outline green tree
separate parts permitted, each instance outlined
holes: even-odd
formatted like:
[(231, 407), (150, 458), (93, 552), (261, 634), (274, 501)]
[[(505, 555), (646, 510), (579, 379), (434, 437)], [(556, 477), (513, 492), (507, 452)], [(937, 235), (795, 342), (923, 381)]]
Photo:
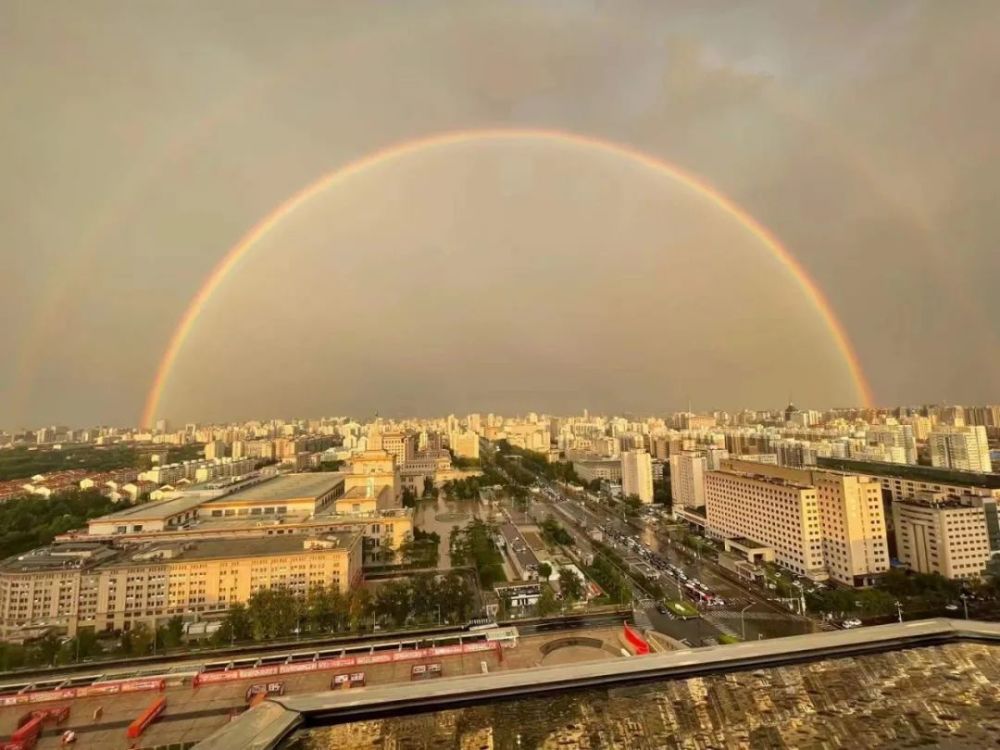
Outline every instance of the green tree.
[(154, 638), (154, 634), (151, 628), (144, 622), (137, 622), (127, 631), (123, 635), (123, 646), (129, 656), (144, 656), (150, 653)]
[(560, 609), (552, 589), (549, 585), (543, 584), (541, 588), (539, 599), (536, 606), (538, 615), (542, 617), (552, 614)]
[(538, 574), (539, 580), (543, 581), (547, 581), (550, 577), (552, 572), (552, 568), (548, 563), (544, 562), (540, 562), (538, 566)]
[(575, 572), (568, 568), (562, 568), (559, 573), (559, 582), (560, 592), (564, 600), (571, 601), (576, 601), (582, 598), (584, 594), (583, 584)]

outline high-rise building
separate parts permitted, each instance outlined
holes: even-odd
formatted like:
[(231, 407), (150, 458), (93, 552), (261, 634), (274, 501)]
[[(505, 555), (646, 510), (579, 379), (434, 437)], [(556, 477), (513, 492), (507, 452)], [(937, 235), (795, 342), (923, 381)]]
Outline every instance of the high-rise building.
[(679, 507), (696, 508), (705, 506), (705, 488), (704, 479), (707, 468), (707, 459), (702, 453), (689, 451), (681, 453), (674, 453), (669, 456), (671, 491), (673, 505)]
[(988, 516), (996, 528), (996, 501), (991, 498), (926, 492), (909, 499), (894, 502), (892, 507), (898, 559), (912, 570), (925, 573), (937, 573), (949, 579), (975, 578), (983, 573), (991, 553)]
[(985, 427), (981, 425), (940, 428), (930, 433), (928, 440), (932, 466), (984, 473), (988, 473), (992, 471), (988, 442)]
[[(912, 425), (904, 424), (888, 424), (869, 427), (866, 433), (866, 438), (869, 445), (881, 446), (890, 449), (901, 449), (903, 461), (892, 461), (898, 463), (917, 464), (917, 450), (916, 439)], [(890, 450), (888, 454), (890, 458), (895, 458), (895, 452)]]
[(621, 453), (622, 473), (622, 490), (625, 497), (636, 495), (642, 503), (650, 504), (653, 500), (653, 483), (651, 457), (645, 450), (631, 450)]

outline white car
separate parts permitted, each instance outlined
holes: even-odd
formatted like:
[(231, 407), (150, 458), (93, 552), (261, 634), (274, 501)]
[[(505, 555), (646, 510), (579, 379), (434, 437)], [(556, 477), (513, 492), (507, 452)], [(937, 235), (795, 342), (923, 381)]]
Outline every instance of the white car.
[(849, 629), (858, 627), (862, 626), (862, 622), (859, 619), (853, 618), (843, 621), (842, 626), (845, 629)]

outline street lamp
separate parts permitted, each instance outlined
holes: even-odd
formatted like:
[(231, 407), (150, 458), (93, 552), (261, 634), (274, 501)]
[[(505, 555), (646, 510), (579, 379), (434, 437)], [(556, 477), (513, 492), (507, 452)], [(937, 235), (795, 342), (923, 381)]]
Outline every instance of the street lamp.
[(741, 624), (742, 640), (746, 642), (745, 619), (745, 612), (755, 604), (751, 603), (741, 609), (740, 614), (741, 620)]
[(901, 602), (897, 600), (894, 603), (897, 609), (898, 617), (898, 622), (901, 623), (903, 622), (903, 613), (902, 606)]
[(968, 607), (967, 602), (968, 598), (966, 593), (959, 594), (962, 601), (964, 610), (964, 619), (968, 620)]

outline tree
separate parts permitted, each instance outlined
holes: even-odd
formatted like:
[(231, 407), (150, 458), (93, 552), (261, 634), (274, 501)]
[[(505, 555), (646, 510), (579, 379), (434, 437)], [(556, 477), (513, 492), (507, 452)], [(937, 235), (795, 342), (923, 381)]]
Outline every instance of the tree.
[(122, 640), (127, 654), (131, 656), (142, 656), (146, 655), (150, 652), (154, 638), (154, 634), (151, 628), (144, 622), (138, 622), (133, 625), (131, 629), (124, 634)]
[(436, 498), (438, 495), (438, 491), (434, 484), (433, 478), (429, 476), (425, 476), (424, 480), (423, 495), (425, 497), (431, 497)]
[(355, 630), (361, 630), (371, 619), (374, 612), (374, 605), (373, 598), (369, 589), (361, 587), (352, 589), (348, 597), (348, 610), (351, 628)]
[(542, 617), (546, 616), (558, 611), (559, 607), (552, 588), (546, 584), (542, 584), (541, 591), (536, 607), (538, 615)]
[(181, 645), (184, 628), (182, 616), (176, 615), (169, 620), (165, 626), (161, 626), (157, 631), (157, 643), (164, 648), (176, 648)]
[(541, 562), (538, 566), (538, 576), (540, 581), (548, 581), (550, 577), (552, 572), (552, 568), (549, 564), (545, 562)]
[(37, 651), (41, 664), (46, 665), (54, 665), (61, 646), (60, 639), (51, 632), (45, 634), (42, 638), (35, 642), (34, 646)]
[(643, 504), (638, 495), (632, 494), (624, 499), (624, 503), (626, 507), (626, 513), (630, 516), (637, 516)]
[(286, 587), (261, 588), (251, 595), (247, 605), (247, 613), (253, 640), (257, 641), (283, 637), (292, 633), (301, 624), (302, 602)]
[(581, 599), (584, 594), (583, 584), (580, 579), (571, 568), (562, 568), (559, 573), (559, 582), (560, 592), (564, 600), (571, 601), (575, 601)]

